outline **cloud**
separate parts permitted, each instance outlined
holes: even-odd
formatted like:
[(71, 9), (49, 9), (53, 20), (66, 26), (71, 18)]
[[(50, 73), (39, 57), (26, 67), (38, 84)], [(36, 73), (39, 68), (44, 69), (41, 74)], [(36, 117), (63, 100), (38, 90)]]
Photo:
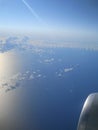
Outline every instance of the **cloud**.
[(43, 62), (47, 64), (49, 64), (53, 63), (54, 59), (55, 58), (51, 58), (49, 59), (45, 59)]
[(75, 67), (79, 67), (78, 66), (77, 64), (76, 66), (67, 68), (61, 68), (57, 71), (55, 72), (57, 73), (55, 73), (57, 77), (61, 78), (65, 76), (65, 73), (68, 73), (74, 70)]
[(74, 68), (73, 67), (71, 68), (65, 68), (64, 71), (65, 73), (68, 72), (72, 71)]
[[(45, 49), (49, 48), (51, 49), (54, 48), (75, 48), (89, 50), (98, 50), (98, 46), (97, 43), (92, 43), (88, 42), (90, 43), (85, 42), (87, 43), (73, 42), (68, 42), (64, 41), (66, 42), (62, 41), (64, 42), (59, 41), (58, 43), (58, 41), (46, 40), (35, 40), (31, 37), (33, 36), (28, 35), (26, 36), (21, 36), (15, 35), (17, 36), (3, 37), (4, 38), (0, 37), (0, 52), (5, 52), (10, 50), (13, 49), (17, 48), (21, 50), (28, 50), (32, 52), (32, 53), (36, 53), (40, 55), (41, 57), (43, 53), (49, 53), (45, 51), (48, 51), (43, 48), (47, 48)], [(53, 53), (52, 51), (51, 53)]]
[(5, 92), (7, 92), (13, 89), (15, 89), (20, 86), (20, 81), (24, 80), (25, 78), (24, 79), (22, 73), (17, 73), (13, 75), (9, 78), (5, 80), (5, 79), (0, 82), (0, 88), (6, 89), (5, 90)]
[(29, 77), (30, 80), (34, 79), (34, 75), (32, 73)]
[(40, 70), (31, 71), (27, 70), (23, 73), (21, 73), (19, 72), (13, 75), (9, 78), (5, 80), (6, 79), (0, 79), (0, 90), (2, 90), (2, 89), (6, 91), (4, 92), (7, 92), (17, 88), (20, 87), (22, 82), (26, 80), (27, 81), (33, 80), (32, 81), (35, 79), (46, 78), (46, 76), (42, 74), (41, 74)]
[(37, 75), (38, 79), (39, 78), (43, 76), (40, 74)]
[(46, 59), (44, 60), (47, 64), (47, 62), (51, 62), (54, 61), (54, 58), (50, 58), (52, 59)]
[(16, 48), (21, 47), (21, 44), (19, 44), (23, 41), (18, 37), (13, 37), (15, 36), (11, 37), (5, 37), (5, 38), (0, 40), (0, 52), (5, 52)]
[(63, 75), (60, 73), (57, 75), (60, 77)]

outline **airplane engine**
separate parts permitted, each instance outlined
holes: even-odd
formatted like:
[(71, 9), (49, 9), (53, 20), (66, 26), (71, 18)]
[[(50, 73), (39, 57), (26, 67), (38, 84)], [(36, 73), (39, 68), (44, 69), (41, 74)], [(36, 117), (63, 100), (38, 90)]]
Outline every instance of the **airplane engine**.
[(98, 93), (92, 93), (94, 94), (90, 94), (87, 98), (85, 102), (82, 110), (80, 116), (78, 125), (77, 130), (98, 130)]

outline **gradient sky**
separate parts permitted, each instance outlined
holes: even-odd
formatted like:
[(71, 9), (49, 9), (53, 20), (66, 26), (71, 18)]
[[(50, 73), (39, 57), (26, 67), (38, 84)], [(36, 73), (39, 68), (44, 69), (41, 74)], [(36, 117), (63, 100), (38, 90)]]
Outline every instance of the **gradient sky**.
[(42, 34), (46, 34), (55, 36), (59, 36), (66, 39), (70, 38), (73, 39), (74, 37), (78, 39), (90, 39), (96, 41), (98, 41), (98, 35), (97, 37), (98, 31), (98, 0), (0, 0), (0, 30), (3, 31), (18, 31), (38, 33)]

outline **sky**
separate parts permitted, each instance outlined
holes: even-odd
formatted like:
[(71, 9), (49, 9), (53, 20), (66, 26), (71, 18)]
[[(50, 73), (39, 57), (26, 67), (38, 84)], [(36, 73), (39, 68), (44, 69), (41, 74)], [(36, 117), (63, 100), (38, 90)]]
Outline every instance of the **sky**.
[(98, 35), (97, 37), (98, 31), (98, 1), (96, 0), (0, 0), (0, 28), (1, 32), (0, 33), (3, 31), (8, 31), (8, 32), (12, 31), (17, 32), (31, 32), (35, 34), (46, 35), (50, 35), (56, 38), (60, 37), (59, 38), (67, 40), (70, 39), (75, 39), (80, 40), (78, 39), (85, 40), (91, 40), (97, 42), (98, 40)]

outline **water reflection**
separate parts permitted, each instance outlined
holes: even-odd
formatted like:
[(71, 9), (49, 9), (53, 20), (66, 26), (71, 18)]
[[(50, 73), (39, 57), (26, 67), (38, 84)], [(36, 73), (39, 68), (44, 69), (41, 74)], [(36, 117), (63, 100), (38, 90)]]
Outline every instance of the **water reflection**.
[[(23, 88), (26, 86), (24, 82), (26, 82), (27, 79), (33, 79), (33, 73), (31, 77), (31, 72), (27, 69), (30, 69), (30, 64), (28, 62), (28, 54), (24, 51), (25, 52), (14, 50), (12, 50), (4, 53), (0, 53), (0, 130), (28, 130), (30, 125), (30, 129), (32, 128), (36, 129), (36, 119), (33, 118), (36, 118), (36, 109), (35, 110), (36, 104), (34, 103), (36, 99), (36, 95), (34, 98), (35, 98), (33, 102), (33, 99), (32, 99), (34, 107), (31, 103), (31, 98), (28, 93), (29, 89)], [(34, 75), (36, 75), (36, 72), (34, 72)], [(12, 90), (15, 89), (14, 91), (9, 91)], [(18, 89), (15, 88), (19, 87), (18, 88)], [(9, 93), (6, 93), (7, 92)]]
[[(10, 93), (2, 94), (0, 96), (0, 130), (25, 130), (29, 129), (29, 127), (33, 129), (33, 128), (36, 129), (36, 116), (37, 118), (36, 111), (36, 104), (34, 102), (36, 102), (36, 98), (35, 96), (35, 101), (31, 100), (33, 101), (31, 103), (30, 95), (29, 97), (28, 90), (26, 93), (26, 90), (22, 88), (20, 88), (13, 91), (8, 92)], [(33, 105), (32, 107), (32, 103), (33, 102)]]
[(2, 90), (3, 91), (2, 89), (1, 91), (1, 88), (9, 89), (11, 86), (13, 89), (18, 79), (19, 75), (18, 73), (20, 73), (22, 65), (21, 57), (20, 57), (18, 52), (14, 50), (10, 51), (4, 53), (0, 53), (0, 94)]
[(45, 74), (44, 76), (40, 71), (37, 61), (38, 58), (36, 59), (35, 55), (32, 54), (32, 52), (19, 50), (16, 49), (15, 51), (15, 49), (4, 53), (0, 53), (0, 91), (1, 93), (4, 89), (6, 93), (7, 92), (20, 86), (21, 86), (22, 83), (28, 80), (30, 81), (31, 80), (43, 78), (45, 78)]

